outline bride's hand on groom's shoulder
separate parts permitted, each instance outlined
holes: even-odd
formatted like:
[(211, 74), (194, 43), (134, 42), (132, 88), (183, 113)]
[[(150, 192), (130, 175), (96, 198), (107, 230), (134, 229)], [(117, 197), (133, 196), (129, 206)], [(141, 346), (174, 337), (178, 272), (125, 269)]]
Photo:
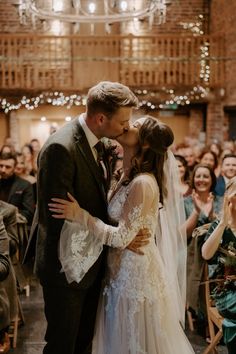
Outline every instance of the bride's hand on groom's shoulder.
[(69, 199), (70, 200), (67, 200), (59, 198), (51, 198), (51, 199), (53, 203), (49, 203), (48, 205), (51, 212), (53, 212), (52, 217), (56, 218), (57, 219), (65, 219), (73, 221), (79, 220), (82, 215), (82, 210), (79, 205), (75, 198), (68, 192), (67, 194)]
[(151, 235), (149, 230), (145, 228), (140, 230), (139, 230), (138, 234), (135, 237), (126, 248), (133, 252), (140, 255), (144, 255), (144, 253), (141, 249), (149, 243)]

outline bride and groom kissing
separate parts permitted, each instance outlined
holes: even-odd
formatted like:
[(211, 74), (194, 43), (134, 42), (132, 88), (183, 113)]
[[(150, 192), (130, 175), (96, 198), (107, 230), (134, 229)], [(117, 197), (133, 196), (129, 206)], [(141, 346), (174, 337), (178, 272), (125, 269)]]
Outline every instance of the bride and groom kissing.
[[(30, 256), (36, 242), (35, 268), (43, 289), (47, 325), (44, 354), (84, 354), (88, 353), (101, 354), (131, 354), (142, 353), (153, 354), (194, 353), (184, 333), (180, 322), (184, 323), (186, 239), (180, 224), (183, 222), (180, 198), (174, 184), (178, 181), (175, 160), (168, 148), (172, 143), (174, 138), (171, 128), (151, 117), (145, 117), (130, 124), (133, 109), (138, 107), (138, 99), (129, 88), (119, 83), (104, 81), (91, 88), (88, 93), (86, 112), (75, 119), (50, 136), (40, 152), (38, 179), (38, 203), (25, 259)], [(108, 181), (111, 175), (109, 163), (103, 159), (102, 171), (98, 157), (97, 144), (102, 137), (116, 139), (124, 149), (123, 175), (109, 201), (107, 201)]]

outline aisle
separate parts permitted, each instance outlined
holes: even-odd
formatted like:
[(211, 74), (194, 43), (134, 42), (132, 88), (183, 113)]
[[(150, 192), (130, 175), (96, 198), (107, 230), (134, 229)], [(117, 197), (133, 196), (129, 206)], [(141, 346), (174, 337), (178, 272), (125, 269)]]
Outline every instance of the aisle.
[[(25, 324), (19, 328), (18, 337), (17, 347), (14, 351), (12, 348), (8, 354), (42, 354), (42, 350), (44, 345), (44, 334), (46, 326), (45, 319), (43, 311), (43, 304), (41, 287), (37, 281), (33, 279), (31, 286), (30, 297), (26, 297), (25, 293), (20, 295), (21, 302), (23, 310), (25, 320)], [(187, 332), (189, 338), (192, 344), (196, 354), (201, 354), (205, 347), (205, 343), (204, 339), (195, 333), (191, 333)], [(219, 346), (219, 354), (227, 354), (227, 349), (223, 346)]]

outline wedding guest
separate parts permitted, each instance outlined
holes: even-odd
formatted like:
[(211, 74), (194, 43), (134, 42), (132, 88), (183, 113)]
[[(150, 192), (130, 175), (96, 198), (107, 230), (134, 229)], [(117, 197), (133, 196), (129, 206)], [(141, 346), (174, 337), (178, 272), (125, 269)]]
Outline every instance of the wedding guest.
[(29, 174), (26, 168), (25, 163), (25, 158), (24, 154), (20, 152), (16, 152), (16, 158), (17, 162), (15, 168), (15, 174), (20, 177), (26, 180), (32, 184), (33, 186), (36, 182), (36, 177), (33, 176)]
[(225, 192), (225, 188), (228, 181), (232, 179), (232, 178), (236, 176), (236, 155), (234, 154), (226, 154), (223, 158), (221, 166), (221, 172), (218, 178), (217, 177), (217, 181), (215, 189), (215, 194), (220, 195), (218, 196), (223, 196)]
[(15, 209), (14, 207), (6, 203), (0, 202), (0, 353), (7, 353), (10, 348), (10, 342), (8, 332), (10, 323), (15, 317), (17, 313), (17, 298), (16, 279), (14, 269), (11, 261), (11, 257), (13, 257), (15, 252), (17, 234), (14, 235), (13, 226), (14, 223)]
[(30, 144), (33, 150), (33, 168), (35, 172), (36, 175), (37, 173), (37, 161), (38, 155), (40, 151), (41, 147), (39, 140), (35, 138), (33, 138), (32, 140), (31, 138)]
[[(216, 182), (216, 177), (212, 169), (206, 165), (199, 164), (194, 167), (190, 185), (192, 188), (192, 195), (187, 197), (184, 199), (186, 218), (186, 228), (188, 240), (187, 274), (187, 301), (188, 305), (199, 318), (200, 319), (204, 314), (202, 307), (202, 302), (199, 296), (199, 287), (201, 279), (200, 270), (196, 272), (194, 261), (195, 257), (195, 252), (199, 252), (194, 243), (194, 239), (192, 238), (192, 234), (195, 228), (208, 223), (215, 219), (220, 212), (222, 207), (222, 197), (213, 195)], [(196, 279), (196, 273), (200, 273)]]
[(218, 159), (216, 154), (208, 149), (209, 148), (204, 148), (199, 157), (199, 161), (201, 164), (208, 165), (214, 172), (216, 175), (216, 170), (218, 166)]
[(25, 166), (27, 174), (34, 176), (36, 176), (36, 172), (34, 162), (34, 155), (32, 146), (30, 144), (26, 144), (22, 147), (21, 151), (25, 159)]
[(16, 158), (15, 154), (1, 154), (0, 157), (0, 200), (7, 202), (16, 206), (21, 214), (25, 217), (30, 226), (32, 221), (35, 205), (33, 193), (33, 189), (31, 183), (20, 177), (15, 174)]
[(187, 163), (190, 173), (191, 174), (194, 169), (197, 163), (197, 157), (194, 151), (193, 147), (189, 146), (184, 149), (183, 154), (184, 157), (187, 162)]
[(8, 335), (8, 331), (10, 323), (10, 310), (8, 296), (6, 291), (5, 286), (4, 280), (8, 277), (10, 270), (9, 246), (9, 240), (7, 235), (5, 229), (2, 216), (0, 214), (0, 353), (7, 353), (10, 349), (10, 340)]
[(211, 225), (205, 238), (205, 241), (202, 247), (202, 255), (204, 259), (208, 261), (209, 267), (209, 276), (216, 281), (212, 291), (212, 295), (215, 300), (215, 303), (220, 313), (224, 318), (223, 325), (223, 335), (229, 354), (235, 354), (236, 342), (236, 177), (232, 177), (227, 183), (222, 216), (221, 218), (217, 218)]
[(14, 153), (15, 151), (14, 147), (13, 146), (8, 144), (3, 144), (5, 145), (2, 145), (0, 152), (0, 154), (7, 153)]
[(211, 143), (209, 147), (210, 151), (214, 152), (219, 160), (220, 157), (222, 152), (222, 148), (221, 144), (217, 141), (215, 141)]
[(187, 162), (183, 156), (179, 155), (175, 155), (175, 159), (176, 158), (179, 171), (180, 175), (180, 184), (181, 192), (183, 195), (183, 197), (186, 197), (192, 193), (192, 188), (191, 190), (190, 184), (189, 177), (190, 179), (189, 172)]
[(17, 162), (15, 168), (15, 174), (20, 177), (30, 182), (33, 188), (34, 197), (35, 203), (36, 201), (37, 194), (36, 189), (36, 184), (37, 180), (36, 177), (29, 174), (26, 169), (25, 162), (25, 158), (23, 154), (19, 152), (16, 153), (16, 158)]

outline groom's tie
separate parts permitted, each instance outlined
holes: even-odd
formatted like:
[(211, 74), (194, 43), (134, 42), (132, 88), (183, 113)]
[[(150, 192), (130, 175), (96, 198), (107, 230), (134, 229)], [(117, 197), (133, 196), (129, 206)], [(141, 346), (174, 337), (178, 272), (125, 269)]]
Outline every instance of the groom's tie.
[(105, 149), (104, 144), (100, 141), (93, 147), (96, 149), (97, 153), (97, 162), (101, 172), (104, 179), (104, 183), (107, 179), (107, 172), (104, 161), (104, 155)]

